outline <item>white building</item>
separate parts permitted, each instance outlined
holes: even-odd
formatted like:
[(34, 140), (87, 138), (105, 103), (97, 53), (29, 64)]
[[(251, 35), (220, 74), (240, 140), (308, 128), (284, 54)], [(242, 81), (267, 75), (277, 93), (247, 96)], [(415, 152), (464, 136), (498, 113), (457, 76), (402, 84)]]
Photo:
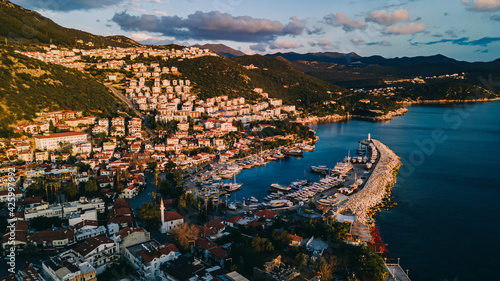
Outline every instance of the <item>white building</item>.
[(169, 243), (161, 244), (155, 240), (150, 240), (145, 242), (124, 248), (124, 254), (125, 258), (130, 265), (135, 269), (140, 271), (142, 279), (147, 280), (156, 280), (160, 275), (160, 265), (164, 263), (175, 259), (181, 255), (175, 245)]
[(98, 236), (89, 238), (80, 243), (74, 250), (81, 255), (83, 259), (91, 264), (96, 270), (96, 274), (100, 274), (113, 265), (113, 263), (118, 262), (119, 256), (119, 252), (118, 243), (109, 238), (105, 236)]
[(38, 136), (35, 137), (35, 144), (37, 149), (44, 150), (56, 150), (60, 148), (60, 143), (65, 143), (74, 144), (83, 143), (87, 142), (87, 134), (78, 132), (66, 132), (64, 133), (57, 133), (48, 135)]
[(58, 281), (91, 281), (96, 280), (96, 269), (88, 262), (83, 260), (83, 258), (76, 252), (72, 250), (69, 250), (42, 262), (42, 272), (45, 280)]
[(165, 233), (169, 232), (174, 228), (180, 226), (184, 223), (183, 216), (178, 213), (179, 212), (173, 211), (165, 212), (165, 208), (163, 202), (163, 200), (161, 200), (160, 210), (161, 218), (161, 222), (160, 231), (161, 233)]

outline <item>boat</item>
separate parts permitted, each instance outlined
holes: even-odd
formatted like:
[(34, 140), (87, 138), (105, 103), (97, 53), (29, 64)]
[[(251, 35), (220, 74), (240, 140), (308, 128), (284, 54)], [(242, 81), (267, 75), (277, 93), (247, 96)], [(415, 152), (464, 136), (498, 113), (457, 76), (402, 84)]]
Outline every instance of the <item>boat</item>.
[(291, 201), (287, 200), (272, 200), (267, 203), (267, 205), (268, 207), (273, 208), (285, 207), (289, 207), (293, 206), (293, 203)]
[(366, 153), (366, 146), (361, 144), (360, 142), (360, 145), (358, 149), (357, 148), (357, 153), (358, 155), (362, 155)]
[(283, 154), (290, 156), (301, 156), (303, 155), (303, 151), (301, 149), (297, 148), (293, 148), (289, 149), (285, 149), (283, 150)]
[(315, 147), (314, 145), (303, 145), (301, 148), (302, 150), (307, 151), (314, 151)]
[(311, 171), (313, 172), (320, 173), (324, 174), (329, 173), (330, 169), (325, 165), (319, 165), (317, 166), (311, 166)]
[(234, 203), (232, 202), (228, 204), (227, 208), (230, 210), (236, 211), (235, 210), (237, 209), (237, 205)]
[(286, 156), (283, 154), (279, 151), (278, 151), (274, 153), (273, 156), (274, 157), (278, 159), (284, 158)]
[(270, 155), (265, 158), (265, 159), (270, 161), (274, 161), (278, 159), (277, 158)]
[(286, 186), (278, 184), (279, 183), (274, 183), (270, 185), (271, 189), (274, 189), (279, 191), (283, 191), (287, 192), (291, 190), (291, 187)]
[(226, 191), (231, 192), (238, 190), (242, 185), (242, 183), (237, 183), (236, 180), (236, 175), (234, 175), (233, 180), (234, 178), (234, 182), (232, 183), (223, 183), (222, 186)]
[(370, 162), (369, 162), (366, 164), (366, 168), (369, 169), (373, 168), (372, 167), (372, 163)]
[(253, 196), (252, 196), (248, 199), (250, 202), (257, 203), (259, 202), (258, 199), (257, 199)]

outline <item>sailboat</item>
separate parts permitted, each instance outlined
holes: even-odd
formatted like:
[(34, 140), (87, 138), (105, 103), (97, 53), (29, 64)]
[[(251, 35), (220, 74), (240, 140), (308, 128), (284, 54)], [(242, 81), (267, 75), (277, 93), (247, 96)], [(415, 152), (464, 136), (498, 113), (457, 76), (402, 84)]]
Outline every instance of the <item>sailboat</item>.
[(236, 183), (236, 178), (235, 180), (236, 175), (234, 175), (233, 178), (234, 178), (234, 182), (232, 183), (227, 183), (223, 184), (223, 187), (227, 190), (225, 191), (232, 192), (238, 190), (242, 185), (242, 183)]

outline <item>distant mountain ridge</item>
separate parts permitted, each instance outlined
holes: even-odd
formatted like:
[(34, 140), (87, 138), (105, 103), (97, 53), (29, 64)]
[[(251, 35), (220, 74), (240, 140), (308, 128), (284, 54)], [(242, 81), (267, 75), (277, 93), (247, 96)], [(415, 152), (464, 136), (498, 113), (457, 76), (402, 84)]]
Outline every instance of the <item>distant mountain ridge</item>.
[(208, 49), (214, 52), (223, 57), (230, 58), (241, 56), (245, 55), (246, 54), (238, 50), (236, 50), (226, 45), (222, 44), (209, 44), (199, 45), (197, 44), (192, 46), (205, 49)]
[(125, 36), (118, 35), (108, 36), (101, 36), (74, 29), (63, 27), (34, 11), (29, 10), (5, 0), (0, 0), (0, 39), (2, 43), (5, 41), (10, 45), (15, 44), (36, 44), (40, 43), (49, 44), (54, 44), (66, 47), (70, 47), (82, 45), (77, 43), (77, 40), (81, 40), (85, 43), (92, 42), (95, 47), (105, 47), (109, 46), (118, 47), (137, 47), (143, 45)]
[(400, 66), (415, 65), (425, 63), (468, 63), (459, 61), (440, 54), (429, 56), (403, 57), (391, 58), (387, 58), (377, 55), (367, 57), (363, 57), (353, 52), (349, 53), (328, 52), (310, 53), (301, 54), (293, 52), (288, 52), (286, 53), (277, 53), (265, 55), (269, 57), (275, 57), (279, 56), (291, 61), (310, 61), (333, 63), (344, 65), (349, 65), (355, 63), (361, 63), (366, 65), (370, 65), (374, 64), (382, 66)]

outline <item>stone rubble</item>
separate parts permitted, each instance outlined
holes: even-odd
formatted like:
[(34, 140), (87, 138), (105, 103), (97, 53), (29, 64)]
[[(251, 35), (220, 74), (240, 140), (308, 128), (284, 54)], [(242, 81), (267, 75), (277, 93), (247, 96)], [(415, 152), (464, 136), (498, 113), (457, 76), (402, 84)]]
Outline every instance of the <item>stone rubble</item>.
[(396, 172), (401, 165), (400, 158), (384, 144), (377, 140), (372, 140), (379, 153), (380, 157), (372, 173), (363, 188), (363, 189), (349, 197), (349, 199), (340, 207), (339, 211), (342, 213), (350, 213), (356, 216), (356, 220), (360, 223), (365, 224), (369, 224), (371, 219), (370, 214), (370, 210), (380, 204), (388, 192), (388, 187), (392, 186), (396, 181)]

